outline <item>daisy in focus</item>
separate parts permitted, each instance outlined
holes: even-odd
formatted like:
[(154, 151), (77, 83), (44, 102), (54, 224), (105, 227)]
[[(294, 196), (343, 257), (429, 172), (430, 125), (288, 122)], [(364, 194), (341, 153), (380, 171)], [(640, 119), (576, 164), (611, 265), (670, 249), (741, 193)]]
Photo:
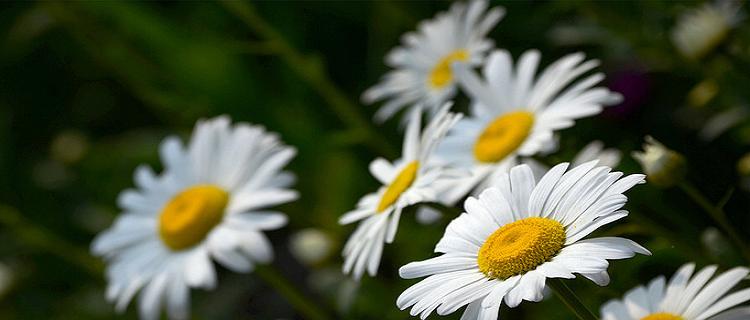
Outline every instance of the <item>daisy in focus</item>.
[(706, 3), (700, 8), (696, 8), (682, 15), (679, 19), (672, 33), (671, 37), (674, 44), (680, 53), (684, 56), (691, 59), (697, 59), (701, 58), (710, 52), (724, 40), (731, 30), (744, 18), (740, 13), (740, 2), (736, 1), (725, 1), (727, 0), (713, 3)]
[(730, 294), (728, 292), (748, 275), (748, 269), (743, 267), (737, 267), (720, 274), (710, 281), (717, 270), (717, 266), (708, 266), (694, 274), (695, 265), (691, 263), (683, 265), (667, 284), (663, 276), (654, 279), (646, 286), (639, 286), (627, 292), (623, 300), (612, 300), (606, 303), (601, 309), (602, 320), (740, 320), (750, 318), (750, 308), (743, 308), (729, 309), (750, 300), (750, 288), (740, 290)]
[(452, 313), (468, 304), (461, 319), (497, 319), (502, 301), (509, 307), (516, 307), (524, 300), (537, 302), (542, 299), (546, 278), (572, 278), (579, 274), (602, 286), (609, 283), (608, 260), (630, 258), (637, 253), (650, 255), (649, 251), (631, 240), (615, 237), (582, 239), (600, 227), (627, 216), (628, 212), (621, 209), (627, 200), (623, 192), (644, 181), (644, 175), (636, 174), (627, 176), (591, 161), (568, 171), (568, 163), (562, 163), (549, 170), (537, 183), (530, 168), (525, 165), (514, 166), (509, 173), (501, 175), (495, 185), (483, 191), (477, 198), (469, 197), (465, 203), (465, 212), (451, 222), (434, 250), (441, 256), (405, 265), (398, 271), (404, 279), (427, 278), (405, 290), (398, 298), (397, 304), (402, 310), (411, 307), (410, 314), (424, 319), (435, 310), (442, 316)]
[(467, 3), (459, 2), (454, 3), (448, 12), (441, 12), (434, 19), (422, 22), (419, 26), (418, 31), (405, 34), (402, 39), (403, 46), (393, 48), (386, 57), (386, 64), (394, 69), (386, 74), (378, 84), (365, 91), (361, 99), (368, 104), (383, 100), (387, 101), (375, 114), (376, 121), (383, 122), (404, 108), (415, 110), (418, 105), (423, 105), (431, 115), (435, 114), (441, 106), (457, 93), (451, 63), (455, 61), (462, 61), (471, 66), (477, 66), (483, 63), (487, 51), (493, 48), (494, 44), (492, 40), (485, 38), (486, 34), (497, 24), (504, 14), (504, 8), (498, 7), (487, 10), (488, 0), (473, 0)]
[(440, 187), (446, 185), (443, 181), (454, 179), (457, 173), (442, 165), (434, 164), (430, 158), (434, 149), (440, 142), (448, 130), (460, 119), (460, 115), (448, 112), (450, 104), (446, 104), (420, 134), (421, 120), (422, 116), (420, 110), (413, 111), (407, 126), (403, 147), (402, 158), (390, 163), (381, 157), (370, 163), (370, 173), (384, 185), (377, 192), (366, 195), (357, 203), (357, 208), (345, 214), (340, 218), (339, 223), (346, 224), (361, 221), (343, 249), (344, 262), (343, 269), (344, 274), (353, 274), (355, 279), (360, 279), (366, 268), (371, 277), (376, 275), (384, 244), (394, 240), (403, 208), (417, 203), (437, 201), (437, 195), (442, 191)]
[(275, 134), (267, 132), (263, 127), (241, 123), (232, 125), (228, 116), (197, 122), (189, 144), (185, 147), (177, 137), (170, 137), (162, 141), (160, 154), (165, 170), (158, 176), (147, 166), (137, 167), (134, 176), (136, 188), (123, 191), (117, 200), (123, 212), (111, 228), (98, 235), (92, 244), (92, 253), (104, 258), (108, 264), (106, 273), (108, 280), (107, 299), (114, 302), (118, 311), (122, 312), (140, 289), (139, 313), (142, 319), (158, 319), (163, 303), (171, 319), (189, 318), (190, 295), (189, 288), (213, 289), (216, 284), (216, 273), (212, 260), (235, 272), (250, 272), (256, 263), (269, 263), (273, 257), (272, 246), (261, 231), (276, 229), (286, 224), (287, 218), (283, 213), (262, 209), (297, 199), (297, 192), (288, 188), (294, 181), (294, 176), (281, 170), (295, 156), (295, 149), (284, 145)]
[(439, 158), (471, 171), (472, 175), (465, 178), (445, 197), (454, 204), (473, 189), (481, 190), (499, 175), (504, 173), (517, 162), (517, 156), (531, 156), (555, 147), (554, 132), (574, 125), (574, 120), (600, 113), (604, 106), (619, 103), (621, 96), (603, 87), (595, 86), (604, 79), (604, 74), (596, 73), (579, 80), (581, 75), (595, 68), (599, 63), (595, 60), (584, 61), (584, 55), (580, 53), (568, 55), (549, 66), (536, 76), (541, 53), (535, 50), (523, 53), (514, 69), (510, 54), (504, 50), (498, 50), (491, 53), (483, 69), (484, 79), (480, 79), (468, 66), (458, 63), (453, 64), (460, 85), (472, 99), (469, 115), (459, 122), (451, 131), (438, 151)]

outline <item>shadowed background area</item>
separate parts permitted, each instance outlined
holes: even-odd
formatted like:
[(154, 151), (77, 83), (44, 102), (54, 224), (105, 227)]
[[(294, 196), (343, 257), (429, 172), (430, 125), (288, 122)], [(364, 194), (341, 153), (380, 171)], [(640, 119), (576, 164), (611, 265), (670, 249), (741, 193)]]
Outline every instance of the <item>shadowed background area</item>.
[[(402, 133), (397, 119), (380, 126), (370, 121), (377, 106), (365, 106), (358, 96), (387, 70), (382, 57), (399, 42), (401, 35), (451, 4), (447, 2), (333, 2), (33, 3), (4, 3), (0, 14), (0, 319), (106, 319), (115, 317), (114, 308), (104, 298), (103, 263), (88, 254), (90, 240), (117, 216), (116, 194), (132, 185), (132, 171), (141, 162), (159, 169), (158, 141), (173, 133), (186, 139), (196, 120), (227, 113), (233, 120), (262, 124), (300, 151), (288, 169), (296, 173), (300, 199), (279, 209), (290, 216), (289, 226), (269, 233), (277, 256), (271, 266), (329, 314), (351, 319), (402, 319), (409, 315), (395, 306), (396, 296), (416, 281), (399, 279), (398, 266), (428, 257), (451, 217), (447, 215), (431, 226), (418, 225), (411, 211), (404, 215), (394, 245), (386, 246), (378, 278), (365, 277), (359, 284), (340, 275), (340, 248), (354, 227), (337, 225), (338, 216), (354, 207), (360, 196), (379, 187), (367, 170), (368, 163), (379, 155), (393, 160), (399, 153)], [(618, 169), (630, 174), (642, 171), (630, 156), (648, 133), (688, 158), (688, 177), (711, 201), (724, 205), (730, 220), (747, 240), (750, 165), (737, 166), (750, 144), (750, 123), (747, 119), (750, 76), (750, 31), (744, 23), (737, 25), (717, 48), (701, 60), (682, 58), (669, 37), (680, 15), (700, 2), (491, 2), (506, 7), (507, 15), (489, 35), (516, 57), (526, 49), (540, 48), (545, 65), (568, 53), (582, 51), (601, 62), (608, 87), (625, 95), (625, 102), (560, 133), (560, 152), (538, 159), (549, 165), (568, 160), (592, 139), (621, 150), (624, 158)], [(629, 192), (631, 217), (595, 233), (599, 235), (624, 235), (647, 246), (655, 255), (611, 263), (612, 284), (604, 288), (580, 279), (569, 283), (591, 309), (660, 274), (669, 275), (685, 261), (724, 266), (743, 265), (743, 259), (696, 204), (680, 191), (644, 185)], [(195, 319), (301, 319), (288, 302), (255, 274), (236, 274), (220, 268), (218, 289), (211, 291), (192, 290), (192, 314)], [(502, 319), (571, 319), (569, 312), (552, 294), (539, 306), (527, 302), (516, 309), (501, 309)], [(300, 258), (290, 243), (309, 227), (321, 232), (327, 245), (315, 262)], [(136, 318), (132, 304), (122, 318)], [(466, 97), (458, 97), (458, 110), (465, 110)]]

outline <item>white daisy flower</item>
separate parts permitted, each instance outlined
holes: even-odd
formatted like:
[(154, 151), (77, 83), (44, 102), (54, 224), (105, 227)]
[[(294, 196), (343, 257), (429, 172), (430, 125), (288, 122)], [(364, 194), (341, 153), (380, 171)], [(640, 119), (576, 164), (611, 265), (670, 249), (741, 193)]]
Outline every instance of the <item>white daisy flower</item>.
[(437, 201), (437, 195), (442, 191), (440, 186), (446, 185), (443, 181), (454, 178), (456, 173), (442, 165), (433, 163), (430, 158), (434, 149), (440, 142), (447, 131), (460, 119), (460, 115), (448, 112), (450, 104), (446, 104), (420, 135), (421, 111), (416, 109), (412, 112), (404, 140), (402, 158), (390, 163), (381, 157), (370, 163), (370, 171), (383, 185), (377, 192), (366, 195), (359, 202), (356, 209), (344, 214), (338, 223), (347, 224), (362, 220), (347, 242), (343, 250), (344, 261), (343, 272), (347, 274), (352, 273), (355, 279), (360, 279), (366, 267), (371, 277), (377, 273), (384, 243), (390, 243), (394, 240), (402, 210), (406, 207), (417, 203)]
[(504, 8), (496, 7), (487, 11), (488, 4), (487, 0), (473, 0), (468, 3), (460, 2), (454, 3), (448, 12), (440, 12), (434, 19), (422, 22), (418, 27), (418, 31), (405, 34), (402, 39), (403, 46), (394, 48), (386, 57), (386, 64), (395, 69), (387, 73), (380, 82), (363, 93), (362, 100), (368, 104), (381, 100), (388, 100), (375, 115), (375, 119), (381, 123), (403, 108), (415, 109), (417, 105), (424, 105), (431, 114), (435, 113), (443, 103), (451, 99), (457, 93), (450, 64), (455, 61), (461, 61), (475, 67), (483, 63), (486, 52), (494, 46), (493, 41), (484, 37), (494, 27), (504, 14)]
[(702, 7), (693, 9), (682, 15), (679, 19), (672, 33), (671, 37), (674, 44), (680, 53), (687, 58), (698, 59), (704, 56), (712, 50), (724, 40), (731, 29), (735, 27), (744, 17), (739, 12), (741, 2), (737, 1), (716, 1), (714, 4), (706, 3)]
[(142, 319), (159, 319), (161, 305), (165, 304), (170, 318), (183, 319), (189, 316), (189, 288), (213, 289), (216, 284), (216, 273), (212, 260), (235, 272), (250, 272), (256, 263), (269, 263), (273, 256), (271, 244), (261, 231), (281, 228), (287, 221), (285, 214), (262, 209), (297, 199), (297, 191), (288, 189), (295, 177), (281, 169), (292, 159), (296, 152), (294, 148), (283, 145), (276, 134), (267, 132), (263, 127), (242, 123), (231, 125), (229, 117), (220, 117), (198, 122), (188, 145), (184, 146), (178, 138), (170, 137), (162, 141), (160, 154), (165, 170), (158, 176), (147, 165), (136, 168), (134, 176), (136, 188), (123, 191), (118, 198), (118, 204), (124, 212), (109, 229), (100, 234), (92, 243), (92, 252), (107, 261), (107, 299), (115, 302), (117, 311), (123, 311), (137, 292), (141, 289), (139, 311)]
[(517, 156), (531, 156), (554, 147), (555, 142), (553, 132), (573, 126), (574, 120), (598, 114), (605, 105), (617, 103), (621, 99), (620, 95), (602, 87), (595, 87), (605, 76), (599, 72), (581, 79), (577, 78), (599, 65), (596, 60), (585, 61), (582, 53), (570, 54), (552, 64), (536, 76), (541, 53), (535, 50), (524, 52), (514, 70), (510, 54), (504, 50), (498, 50), (491, 53), (483, 70), (485, 80), (481, 79), (465, 65), (456, 62), (453, 67), (459, 83), (473, 100), (469, 115), (458, 123), (449, 133), (438, 152), (439, 157), (460, 167), (469, 168), (473, 174), (462, 181), (445, 197), (455, 203), (480, 183), (479, 191), (483, 188), (482, 182), (490, 182), (516, 164)]
[(653, 279), (647, 287), (639, 286), (627, 292), (623, 300), (612, 300), (603, 305), (601, 309), (602, 320), (741, 320), (750, 318), (750, 308), (739, 308), (727, 311), (728, 309), (750, 300), (750, 287), (727, 295), (730, 290), (748, 275), (748, 269), (743, 267), (736, 267), (721, 274), (709, 281), (717, 269), (717, 266), (707, 266), (693, 275), (695, 265), (691, 263), (682, 266), (667, 284), (663, 276)]
[(435, 309), (440, 316), (452, 313), (467, 304), (462, 319), (497, 319), (502, 300), (510, 307), (516, 307), (524, 300), (536, 302), (542, 300), (546, 278), (575, 278), (575, 272), (603, 286), (609, 283), (608, 260), (628, 258), (638, 253), (650, 255), (648, 250), (628, 239), (613, 237), (582, 239), (600, 227), (627, 216), (628, 212), (621, 209), (628, 199), (622, 193), (644, 180), (644, 175), (636, 174), (624, 177), (621, 172), (611, 172), (610, 168), (603, 166), (596, 167), (596, 160), (567, 171), (568, 163), (554, 166), (537, 184), (530, 167), (523, 165), (516, 166), (507, 174), (501, 175), (496, 185), (483, 191), (478, 198), (470, 197), (465, 201), (465, 212), (450, 223), (434, 251), (443, 255), (422, 261), (409, 263), (399, 270), (401, 277), (407, 279), (423, 277), (427, 278), (405, 290), (396, 301), (400, 309), (411, 307), (410, 314), (424, 319)]

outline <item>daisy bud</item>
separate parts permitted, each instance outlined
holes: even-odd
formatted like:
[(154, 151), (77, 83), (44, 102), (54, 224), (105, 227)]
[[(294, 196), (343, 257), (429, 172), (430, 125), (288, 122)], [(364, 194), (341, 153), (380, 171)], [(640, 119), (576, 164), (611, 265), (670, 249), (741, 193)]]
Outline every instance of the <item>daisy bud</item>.
[(686, 162), (683, 156), (675, 151), (668, 148), (650, 136), (645, 137), (646, 142), (643, 146), (644, 152), (635, 152), (631, 155), (641, 164), (647, 176), (648, 181), (660, 187), (670, 187), (682, 180), (686, 172)]

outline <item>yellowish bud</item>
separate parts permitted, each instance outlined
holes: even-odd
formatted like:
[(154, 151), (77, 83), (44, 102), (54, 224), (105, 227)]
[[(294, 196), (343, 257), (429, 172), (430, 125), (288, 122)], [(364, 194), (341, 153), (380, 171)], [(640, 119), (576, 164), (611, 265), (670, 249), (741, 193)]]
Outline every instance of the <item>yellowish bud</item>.
[(631, 155), (641, 164), (649, 182), (661, 187), (670, 187), (680, 182), (685, 176), (687, 167), (685, 158), (677, 152), (668, 148), (650, 136), (646, 136), (642, 152), (635, 152)]

